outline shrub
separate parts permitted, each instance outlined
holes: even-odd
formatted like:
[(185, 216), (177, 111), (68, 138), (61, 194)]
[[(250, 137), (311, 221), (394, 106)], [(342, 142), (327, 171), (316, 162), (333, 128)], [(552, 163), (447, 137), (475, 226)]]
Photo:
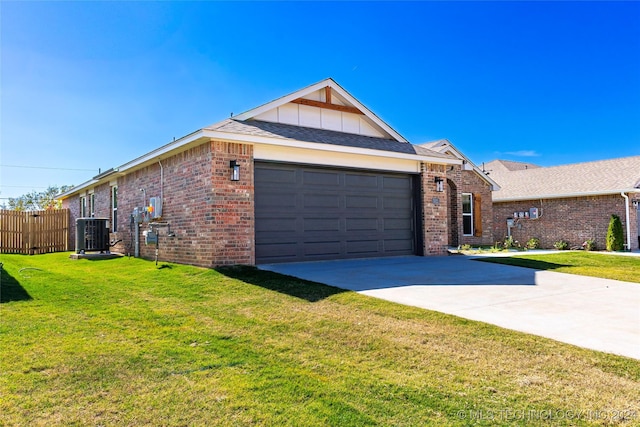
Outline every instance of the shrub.
[(606, 237), (606, 251), (622, 251), (624, 248), (624, 240), (622, 224), (620, 218), (616, 215), (612, 213), (610, 220)]
[(558, 250), (564, 250), (568, 249), (569, 245), (567, 241), (563, 240), (559, 240), (554, 243), (554, 248)]
[(586, 251), (594, 251), (598, 248), (596, 248), (596, 243), (594, 239), (588, 239), (582, 244), (582, 248)]
[(503, 248), (506, 249), (510, 249), (517, 245), (519, 243), (516, 241), (514, 241), (512, 236), (507, 236), (509, 237), (506, 237), (503, 243)]
[(540, 247), (540, 240), (537, 238), (531, 238), (527, 241), (526, 246), (526, 248), (529, 249), (536, 249)]
[(459, 249), (464, 251), (468, 251), (471, 250), (471, 245), (467, 244), (462, 244), (464, 245), (459, 246)]

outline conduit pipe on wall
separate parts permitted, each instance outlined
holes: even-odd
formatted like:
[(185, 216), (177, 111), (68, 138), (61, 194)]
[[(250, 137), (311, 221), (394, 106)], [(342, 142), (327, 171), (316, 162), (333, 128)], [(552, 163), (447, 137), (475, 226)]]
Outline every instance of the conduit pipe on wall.
[(163, 167), (161, 162), (159, 158), (158, 162), (160, 167), (160, 196), (161, 202), (162, 204), (164, 199), (163, 196)]
[(626, 234), (627, 238), (626, 240), (627, 242), (625, 246), (629, 252), (631, 250), (630, 229), (630, 225), (629, 221), (630, 217), (629, 204), (629, 197), (623, 192), (621, 192), (622, 197), (625, 199), (625, 204), (626, 226)]

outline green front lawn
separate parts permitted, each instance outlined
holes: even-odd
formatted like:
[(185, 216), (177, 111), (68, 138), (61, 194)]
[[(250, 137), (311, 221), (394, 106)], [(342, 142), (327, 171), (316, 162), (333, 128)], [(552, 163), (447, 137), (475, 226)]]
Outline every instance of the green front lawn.
[(88, 425), (167, 426), (264, 425), (275, 426), (560, 425), (636, 425), (640, 420), (640, 361), (610, 355), (435, 312), (408, 307), (248, 267), (234, 267), (214, 270), (171, 264), (156, 265), (148, 261), (124, 258), (98, 261), (70, 260), (67, 253), (35, 256), (3, 255), (0, 314), (0, 426)]
[(551, 270), (559, 272), (596, 277), (640, 283), (640, 257), (579, 251), (560, 251), (556, 253), (529, 255), (516, 255), (508, 257), (495, 257), (477, 258), (481, 261), (511, 265), (544, 270)]

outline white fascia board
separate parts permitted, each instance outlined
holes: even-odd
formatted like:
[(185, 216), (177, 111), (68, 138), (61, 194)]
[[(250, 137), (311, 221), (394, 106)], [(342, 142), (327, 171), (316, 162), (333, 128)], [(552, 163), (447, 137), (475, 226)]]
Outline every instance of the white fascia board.
[(629, 189), (612, 190), (602, 191), (582, 192), (559, 194), (548, 194), (538, 195), (518, 196), (502, 198), (496, 198), (494, 192), (493, 202), (498, 203), (533, 200), (548, 199), (573, 198), (582, 197), (596, 196), (619, 195), (622, 193), (640, 193), (640, 188), (633, 188)]
[(127, 171), (136, 168), (142, 167), (148, 164), (155, 163), (160, 160), (164, 154), (173, 155), (180, 151), (185, 150), (191, 146), (196, 144), (199, 140), (203, 138), (203, 129), (197, 131), (176, 140), (120, 166), (114, 169), (113, 173), (105, 176), (100, 179), (92, 179), (85, 182), (58, 196), (61, 199), (65, 199), (87, 188), (112, 180), (114, 175), (121, 176), (125, 175)]
[(363, 155), (388, 158), (412, 160), (431, 163), (449, 165), (460, 165), (462, 161), (455, 158), (450, 158), (434, 157), (415, 154), (401, 153), (380, 150), (320, 143), (307, 142), (289, 139), (273, 138), (253, 135), (235, 134), (210, 130), (206, 130), (203, 135), (209, 138), (217, 140), (250, 144), (260, 144), (310, 149), (318, 151), (325, 151)]
[(233, 118), (237, 120), (247, 120), (299, 98), (328, 86), (337, 92), (354, 106), (363, 112), (366, 116), (398, 141), (407, 143), (409, 142), (396, 131), (383, 121), (374, 113), (352, 96), (332, 79), (328, 78), (319, 82), (260, 106), (235, 116)]
[(233, 119), (244, 121), (259, 115), (265, 112), (290, 102), (307, 94), (323, 88), (330, 85), (330, 79), (326, 79), (317, 83), (294, 92), (247, 111), (237, 115), (233, 116)]
[(78, 185), (67, 191), (56, 196), (56, 199), (61, 200), (62, 200), (66, 199), (75, 194), (81, 192), (79, 191), (85, 190), (89, 187), (96, 185), (99, 181), (95, 179), (92, 179)]
[(498, 191), (501, 187), (492, 179), (488, 176), (467, 157), (458, 150), (451, 142), (446, 139), (442, 139), (438, 145), (434, 149), (445, 146), (459, 159), (469, 164), (476, 173), (486, 182), (491, 186), (491, 191)]

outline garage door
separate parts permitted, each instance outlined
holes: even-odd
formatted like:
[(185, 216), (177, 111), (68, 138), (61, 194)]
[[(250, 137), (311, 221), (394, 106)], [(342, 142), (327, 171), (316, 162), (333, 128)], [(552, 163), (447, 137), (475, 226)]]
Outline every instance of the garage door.
[(263, 163), (255, 163), (256, 260), (258, 264), (267, 263), (388, 256), (410, 255), (415, 253), (415, 242), (413, 192), (413, 179), (411, 175), (319, 168), (306, 166)]

